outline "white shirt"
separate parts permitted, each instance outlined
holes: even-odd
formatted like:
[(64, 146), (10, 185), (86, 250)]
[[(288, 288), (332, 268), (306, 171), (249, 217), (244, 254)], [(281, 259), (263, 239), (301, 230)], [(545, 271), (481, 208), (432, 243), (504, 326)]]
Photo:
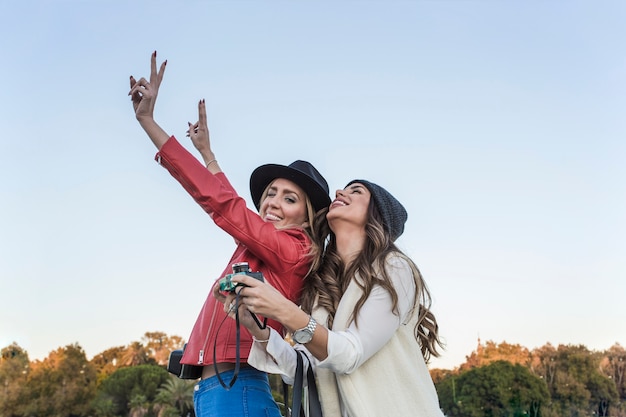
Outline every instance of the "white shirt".
[[(398, 296), (398, 305), (399, 317), (392, 312), (392, 300), (390, 294), (380, 286), (376, 285), (358, 313), (358, 328), (354, 320), (345, 331), (328, 331), (327, 359), (319, 361), (314, 358), (300, 344), (295, 348), (304, 350), (312, 360), (313, 365), (329, 369), (339, 374), (350, 374), (377, 352), (389, 341), (401, 324), (405, 323), (411, 313), (415, 289), (415, 283), (409, 269), (400, 269), (400, 273), (390, 274), (391, 279)], [(296, 367), (296, 354), (290, 344), (284, 341), (280, 335), (272, 329), (266, 351), (260, 343), (254, 342), (248, 361), (253, 366), (266, 372), (281, 374), (286, 383), (292, 384)]]

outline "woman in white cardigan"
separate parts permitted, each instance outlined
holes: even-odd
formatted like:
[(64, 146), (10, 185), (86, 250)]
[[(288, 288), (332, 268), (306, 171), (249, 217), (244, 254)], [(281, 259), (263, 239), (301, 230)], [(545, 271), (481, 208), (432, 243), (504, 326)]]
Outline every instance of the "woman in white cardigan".
[[(277, 332), (268, 328), (260, 329), (249, 313), (254, 313), (277, 320), (290, 330), (297, 347), (307, 353), (315, 370), (324, 417), (415, 417), (442, 417), (437, 394), (426, 364), (431, 355), (438, 356), (437, 346), (441, 346), (436, 319), (430, 310), (430, 295), (416, 265), (394, 245), (394, 241), (402, 234), (407, 215), (403, 206), (384, 188), (365, 180), (353, 180), (342, 190), (338, 191), (326, 214), (327, 223), (317, 233), (326, 243), (324, 254), (312, 273), (305, 280), (301, 307), (295, 305), (270, 286), (246, 275), (235, 276), (233, 280), (245, 285), (237, 287), (240, 299), (239, 315), (242, 324), (248, 328), (255, 339), (249, 359), (250, 364), (264, 371), (281, 374), (287, 383), (293, 381), (296, 365), (296, 351)], [(225, 297), (225, 309), (232, 311), (233, 295)]]

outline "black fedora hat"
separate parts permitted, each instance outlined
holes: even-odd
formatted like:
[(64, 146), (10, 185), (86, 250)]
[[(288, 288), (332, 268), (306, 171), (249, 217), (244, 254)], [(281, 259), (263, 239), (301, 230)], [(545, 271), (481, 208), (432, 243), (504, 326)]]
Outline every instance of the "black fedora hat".
[(327, 182), (314, 166), (306, 161), (298, 160), (286, 166), (277, 164), (268, 164), (260, 166), (253, 171), (250, 178), (250, 188), (253, 201), (257, 210), (260, 208), (261, 198), (264, 191), (269, 184), (274, 180), (278, 178), (282, 178), (290, 180), (302, 188), (307, 194), (315, 211), (319, 210), (330, 205), (329, 188)]

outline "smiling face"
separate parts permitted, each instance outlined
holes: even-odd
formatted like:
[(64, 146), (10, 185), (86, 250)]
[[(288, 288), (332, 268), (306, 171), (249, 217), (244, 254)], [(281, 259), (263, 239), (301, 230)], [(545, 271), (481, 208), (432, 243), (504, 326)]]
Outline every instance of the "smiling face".
[(273, 223), (277, 229), (281, 229), (291, 227), (304, 227), (307, 220), (306, 195), (302, 189), (292, 181), (282, 178), (276, 179), (268, 186), (263, 195), (260, 207), (259, 214), (264, 221)]
[(340, 220), (350, 223), (360, 228), (365, 229), (368, 217), (368, 212), (371, 196), (370, 191), (363, 185), (359, 183), (354, 183), (341, 190), (337, 190), (335, 199), (331, 204), (327, 215), (327, 219), (332, 229), (334, 223)]

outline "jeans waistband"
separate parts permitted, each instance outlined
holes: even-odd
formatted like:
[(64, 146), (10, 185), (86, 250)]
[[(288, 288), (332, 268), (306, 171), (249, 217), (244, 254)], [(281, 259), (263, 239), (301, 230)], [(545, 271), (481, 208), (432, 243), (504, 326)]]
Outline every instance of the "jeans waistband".
[[(268, 381), (268, 377), (266, 373), (258, 370), (249, 365), (241, 367), (238, 374), (237, 381), (253, 380)], [(221, 385), (216, 374), (207, 378), (200, 380), (197, 385), (208, 388)], [(234, 369), (221, 372), (219, 374), (221, 379), (227, 384), (232, 378), (234, 374)]]

